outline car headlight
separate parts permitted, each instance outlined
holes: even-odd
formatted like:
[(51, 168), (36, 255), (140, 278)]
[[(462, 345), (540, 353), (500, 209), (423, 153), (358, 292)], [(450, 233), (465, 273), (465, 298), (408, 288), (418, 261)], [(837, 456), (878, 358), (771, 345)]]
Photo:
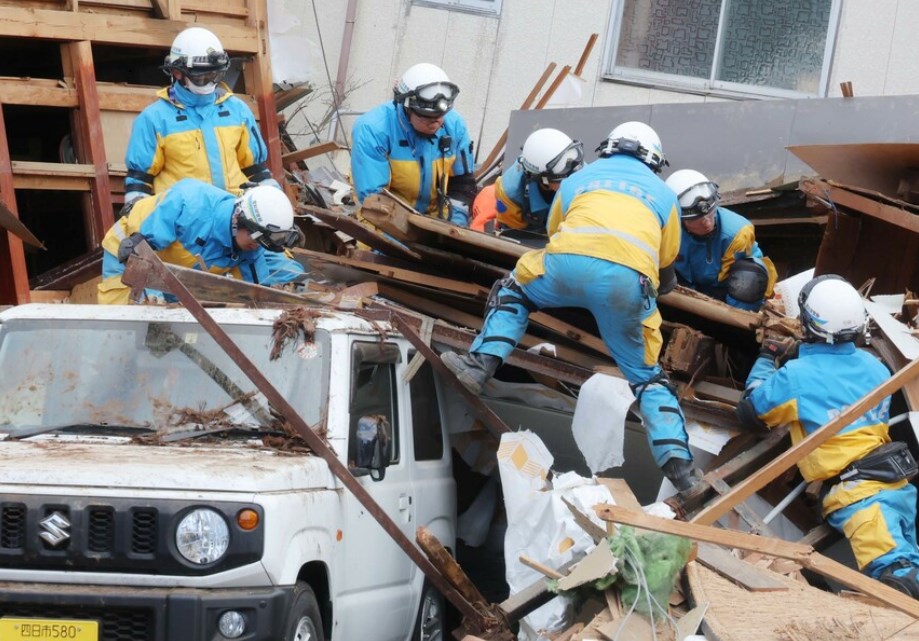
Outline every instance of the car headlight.
[(177, 549), (184, 558), (193, 563), (203, 565), (213, 563), (220, 559), (227, 551), (229, 544), (229, 532), (227, 524), (223, 516), (211, 509), (201, 508), (192, 511), (181, 520), (176, 529), (175, 538)]

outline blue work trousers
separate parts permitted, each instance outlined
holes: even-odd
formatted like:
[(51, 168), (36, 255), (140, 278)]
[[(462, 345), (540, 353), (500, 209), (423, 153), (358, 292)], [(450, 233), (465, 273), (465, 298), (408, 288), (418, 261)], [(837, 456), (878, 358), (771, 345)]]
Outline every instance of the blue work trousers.
[(631, 268), (602, 259), (574, 254), (546, 254), (544, 258), (544, 273), (530, 282), (520, 286), (526, 300), (511, 288), (504, 286), (499, 290), (497, 304), (487, 312), (482, 331), (472, 345), (470, 352), (495, 355), (505, 361), (527, 330), (529, 308), (579, 307), (589, 310), (596, 320), (602, 338), (607, 348), (640, 400), (640, 409), (652, 452), (658, 465), (662, 466), (670, 458), (692, 460), (682, 412), (674, 392), (661, 382), (652, 382), (662, 375), (656, 348), (648, 348), (645, 331), (659, 332), (658, 328), (645, 330), (643, 322), (656, 312), (656, 298), (650, 294), (646, 278)]

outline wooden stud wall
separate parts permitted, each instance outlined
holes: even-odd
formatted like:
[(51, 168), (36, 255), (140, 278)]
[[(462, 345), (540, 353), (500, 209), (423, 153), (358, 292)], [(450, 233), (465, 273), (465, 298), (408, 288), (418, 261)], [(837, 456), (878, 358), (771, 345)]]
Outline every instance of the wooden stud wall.
[[(16, 214), (15, 189), (62, 190), (83, 192), (86, 252), (93, 250), (114, 221), (113, 191), (120, 192), (125, 171), (123, 158), (107, 158), (102, 111), (138, 113), (154, 100), (155, 87), (97, 82), (93, 64), (92, 44), (164, 49), (164, 56), (178, 32), (195, 23), (214, 31), (230, 54), (252, 58), (243, 69), (248, 96), (239, 96), (249, 103), (257, 117), (269, 151), (268, 165), (277, 178), (281, 177), (281, 149), (270, 69), (266, 0), (0, 0), (0, 38), (36, 38), (59, 42), (64, 78), (0, 78), (0, 104), (71, 108), (71, 127), (78, 164), (11, 160), (3, 117), (0, 112), (0, 201)], [(0, 304), (21, 304), (29, 301), (28, 277), (22, 243), (14, 236), (2, 232), (0, 236)]]

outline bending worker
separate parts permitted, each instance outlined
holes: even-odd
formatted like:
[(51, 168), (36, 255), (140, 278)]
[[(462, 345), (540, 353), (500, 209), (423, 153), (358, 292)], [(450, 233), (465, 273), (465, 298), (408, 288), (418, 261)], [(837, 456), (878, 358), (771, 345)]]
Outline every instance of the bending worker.
[(260, 133), (253, 112), (222, 81), (230, 65), (230, 60), (219, 40), (212, 32), (199, 26), (183, 30), (175, 39), (162, 67), (172, 79), (171, 84), (157, 92), (157, 101), (146, 107), (135, 120), (126, 153), (125, 204), (122, 213), (128, 213), (133, 202), (142, 197), (160, 193), (183, 178), (194, 178), (238, 195), (245, 183), (279, 185), (272, 177), (267, 166), (267, 147)]
[[(145, 240), (164, 262), (230, 276), (258, 284), (269, 271), (269, 255), (294, 245), (298, 237), (291, 203), (282, 191), (270, 186), (260, 186), (248, 190), (240, 197), (193, 179), (185, 179), (159, 195), (138, 200), (127, 216), (121, 217), (103, 238), (103, 279), (98, 288), (98, 303), (103, 304), (129, 304), (130, 288), (121, 281), (125, 263), (140, 241)], [(291, 259), (289, 269), (273, 274), (274, 283), (300, 281), (303, 277), (303, 267)]]
[(673, 269), (679, 245), (679, 212), (676, 197), (657, 175), (666, 163), (658, 135), (645, 123), (627, 122), (615, 128), (598, 149), (600, 158), (564, 180), (552, 204), (548, 224), (549, 241), (545, 248), (523, 254), (512, 273), (497, 283), (489, 299), (484, 326), (467, 355), (445, 352), (440, 358), (472, 392), (478, 393), (524, 336), (530, 311), (554, 307), (580, 307), (589, 310), (597, 321), (603, 341), (635, 392), (655, 460), (678, 490), (688, 489), (697, 479), (677, 395), (657, 361), (662, 343), (660, 315), (656, 303), (658, 291), (667, 291), (677, 284)]
[(506, 228), (529, 231), (545, 235), (550, 205), (562, 181), (583, 166), (583, 153), (582, 144), (556, 129), (544, 128), (531, 133), (525, 141), (519, 159), (501, 174), (495, 185), (496, 207), (496, 219), (498, 228)]
[[(916, 534), (917, 490), (908, 480), (917, 473), (916, 465), (905, 443), (891, 443), (888, 426), (890, 397), (886, 398), (838, 432), (797, 464), (806, 482), (822, 481), (821, 510), (828, 523), (848, 538), (860, 570), (913, 597), (919, 599), (919, 551)], [(836, 275), (823, 275), (808, 282), (799, 294), (800, 320), (806, 336), (795, 357), (780, 365), (777, 361), (784, 357), (780, 344), (767, 341), (748, 378), (737, 416), (751, 429), (789, 425), (794, 446), (891, 377), (885, 366), (870, 354), (857, 348), (855, 342), (866, 334), (867, 316), (861, 296), (848, 282)]]
[(472, 147), (463, 118), (452, 109), (459, 90), (442, 69), (430, 63), (419, 63), (408, 69), (393, 89), (394, 99), (377, 107), (358, 118), (352, 130), (352, 179), (358, 200), (388, 188), (420, 213), (444, 219), (467, 228), (471, 205), (476, 193)]
[(677, 195), (680, 204), (682, 232), (679, 255), (676, 264), (676, 272), (681, 284), (741, 309), (756, 311), (760, 309), (767, 297), (771, 297), (777, 274), (771, 260), (764, 256), (755, 239), (753, 224), (742, 216), (717, 204), (720, 198), (717, 185), (710, 181), (700, 172), (689, 169), (675, 171), (665, 182)]

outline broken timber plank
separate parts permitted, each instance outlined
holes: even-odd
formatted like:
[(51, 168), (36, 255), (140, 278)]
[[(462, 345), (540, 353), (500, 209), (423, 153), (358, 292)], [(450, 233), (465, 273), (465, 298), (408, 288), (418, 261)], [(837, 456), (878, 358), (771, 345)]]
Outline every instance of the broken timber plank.
[(396, 280), (472, 296), (483, 301), (487, 298), (488, 290), (481, 286), (470, 283), (439, 277), (400, 268), (386, 266), (364, 261), (298, 248), (294, 248), (290, 251), (296, 256), (349, 266), (366, 271), (376, 273)]
[(659, 303), (728, 326), (746, 330), (754, 330), (762, 324), (762, 314), (755, 312), (738, 309), (683, 286), (677, 286), (674, 290), (657, 298)]
[(735, 506), (766, 485), (828, 440), (887, 396), (895, 392), (919, 375), (919, 358), (911, 362), (893, 376), (869, 392), (830, 421), (772, 461), (704, 508), (692, 519), (693, 523), (709, 525), (715, 522)]
[(283, 154), (281, 158), (282, 165), (287, 166), (311, 158), (342, 149), (344, 148), (335, 141), (327, 141), (311, 145), (305, 148)]
[(595, 509), (602, 519), (725, 546), (758, 552), (794, 561), (824, 576), (829, 577), (846, 586), (877, 598), (890, 606), (919, 619), (919, 602), (911, 597), (842, 564), (821, 555), (808, 546), (771, 538), (685, 522), (665, 519), (631, 511), (614, 505), (598, 505)]
[(804, 193), (823, 201), (829, 200), (831, 204), (836, 204), (911, 231), (919, 234), (919, 216), (903, 208), (881, 202), (849, 190), (846, 186), (831, 182), (817, 179), (803, 179), (800, 184), (800, 188)]
[(702, 564), (750, 591), (777, 591), (788, 590), (788, 586), (782, 582), (775, 579), (767, 573), (761, 571), (753, 565), (735, 557), (723, 548), (710, 543), (699, 543), (697, 559)]
[(488, 602), (455, 560), (437, 538), (426, 527), (419, 527), (416, 531), (416, 541), (434, 565), (468, 602), (474, 605), (487, 606)]
[(421, 257), (418, 253), (392, 240), (361, 223), (353, 217), (318, 207), (306, 205), (299, 205), (297, 209), (310, 215), (314, 216), (326, 224), (346, 234), (368, 246), (372, 249), (380, 251), (387, 255), (409, 260), (420, 261)]

